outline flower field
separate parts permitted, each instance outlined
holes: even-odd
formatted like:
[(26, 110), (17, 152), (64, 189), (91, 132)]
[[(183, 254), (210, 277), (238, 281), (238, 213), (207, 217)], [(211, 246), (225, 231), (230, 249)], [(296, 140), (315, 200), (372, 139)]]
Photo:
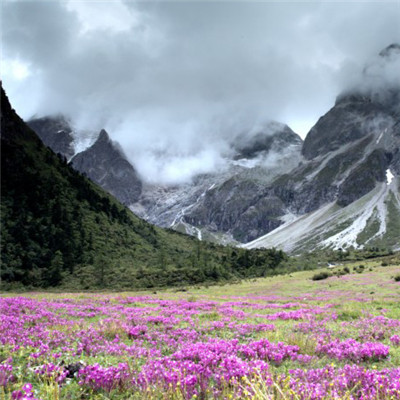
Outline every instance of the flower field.
[(33, 294), (0, 296), (0, 399), (300, 399), (400, 399), (400, 284), (391, 278), (397, 267), (377, 267), (362, 278), (355, 274), (312, 283), (309, 272), (222, 287), (194, 288), (184, 292), (80, 294)]

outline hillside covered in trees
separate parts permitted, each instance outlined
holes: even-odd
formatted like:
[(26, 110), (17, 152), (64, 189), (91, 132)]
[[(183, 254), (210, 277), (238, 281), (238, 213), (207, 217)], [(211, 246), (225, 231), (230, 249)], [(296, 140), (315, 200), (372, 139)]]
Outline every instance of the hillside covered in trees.
[(219, 246), (199, 241), (195, 238), (155, 227), (137, 217), (100, 188), (69, 166), (64, 158), (53, 153), (19, 117), (12, 108), (5, 93), (1, 87), (1, 261), (0, 280), (2, 288), (21, 286), (30, 287), (59, 287), (79, 289), (102, 288), (136, 288), (191, 284), (265, 275), (279, 269), (286, 256), (283, 252), (274, 250), (248, 250)]

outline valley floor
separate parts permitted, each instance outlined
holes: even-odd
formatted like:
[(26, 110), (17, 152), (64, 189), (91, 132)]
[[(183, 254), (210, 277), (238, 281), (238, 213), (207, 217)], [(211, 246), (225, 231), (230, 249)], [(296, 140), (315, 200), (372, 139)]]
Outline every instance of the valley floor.
[[(244, 282), (233, 285), (193, 288), (183, 291), (104, 293), (53, 293), (3, 294), (0, 299), (0, 399), (117, 399), (286, 399), (290, 400), (335, 399), (400, 399), (400, 283), (394, 278), (400, 275), (400, 265), (382, 266), (375, 261), (345, 265), (349, 273), (315, 281), (311, 279), (317, 272), (308, 271)], [(328, 269), (330, 273), (344, 270), (344, 265)]]

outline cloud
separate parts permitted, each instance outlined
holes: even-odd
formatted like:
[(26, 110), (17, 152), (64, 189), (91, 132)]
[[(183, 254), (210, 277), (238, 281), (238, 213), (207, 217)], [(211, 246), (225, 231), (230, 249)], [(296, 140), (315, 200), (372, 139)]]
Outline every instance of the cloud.
[(61, 112), (72, 118), (78, 127), (96, 129), (106, 128), (113, 139), (120, 142), (128, 156), (145, 178), (152, 180), (180, 181), (189, 179), (196, 173), (210, 171), (218, 165), (232, 138), (272, 119), (287, 123), (304, 135), (314, 122), (333, 105), (336, 95), (350, 84), (347, 76), (355, 75), (365, 61), (399, 38), (400, 7), (396, 3), (288, 2), (148, 2), (116, 0), (112, 2), (38, 1), (6, 1), (3, 6), (2, 29), (2, 59), (9, 68), (3, 76), (4, 85), (16, 109), (24, 118)]

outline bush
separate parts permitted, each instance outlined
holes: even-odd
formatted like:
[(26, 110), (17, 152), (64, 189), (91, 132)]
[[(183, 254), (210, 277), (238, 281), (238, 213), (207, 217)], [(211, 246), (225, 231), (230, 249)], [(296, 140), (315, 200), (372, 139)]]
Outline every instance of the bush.
[(389, 265), (387, 262), (383, 262), (382, 261), (381, 266), (385, 267)]
[(354, 272), (361, 273), (363, 273), (365, 268), (365, 266), (363, 265), (360, 265), (353, 267)]
[(398, 276), (397, 274), (394, 278), (395, 283), (396, 282), (400, 282), (400, 273)]
[(332, 276), (332, 274), (328, 272), (321, 272), (314, 275), (313, 275), (311, 279), (314, 281), (326, 279)]

